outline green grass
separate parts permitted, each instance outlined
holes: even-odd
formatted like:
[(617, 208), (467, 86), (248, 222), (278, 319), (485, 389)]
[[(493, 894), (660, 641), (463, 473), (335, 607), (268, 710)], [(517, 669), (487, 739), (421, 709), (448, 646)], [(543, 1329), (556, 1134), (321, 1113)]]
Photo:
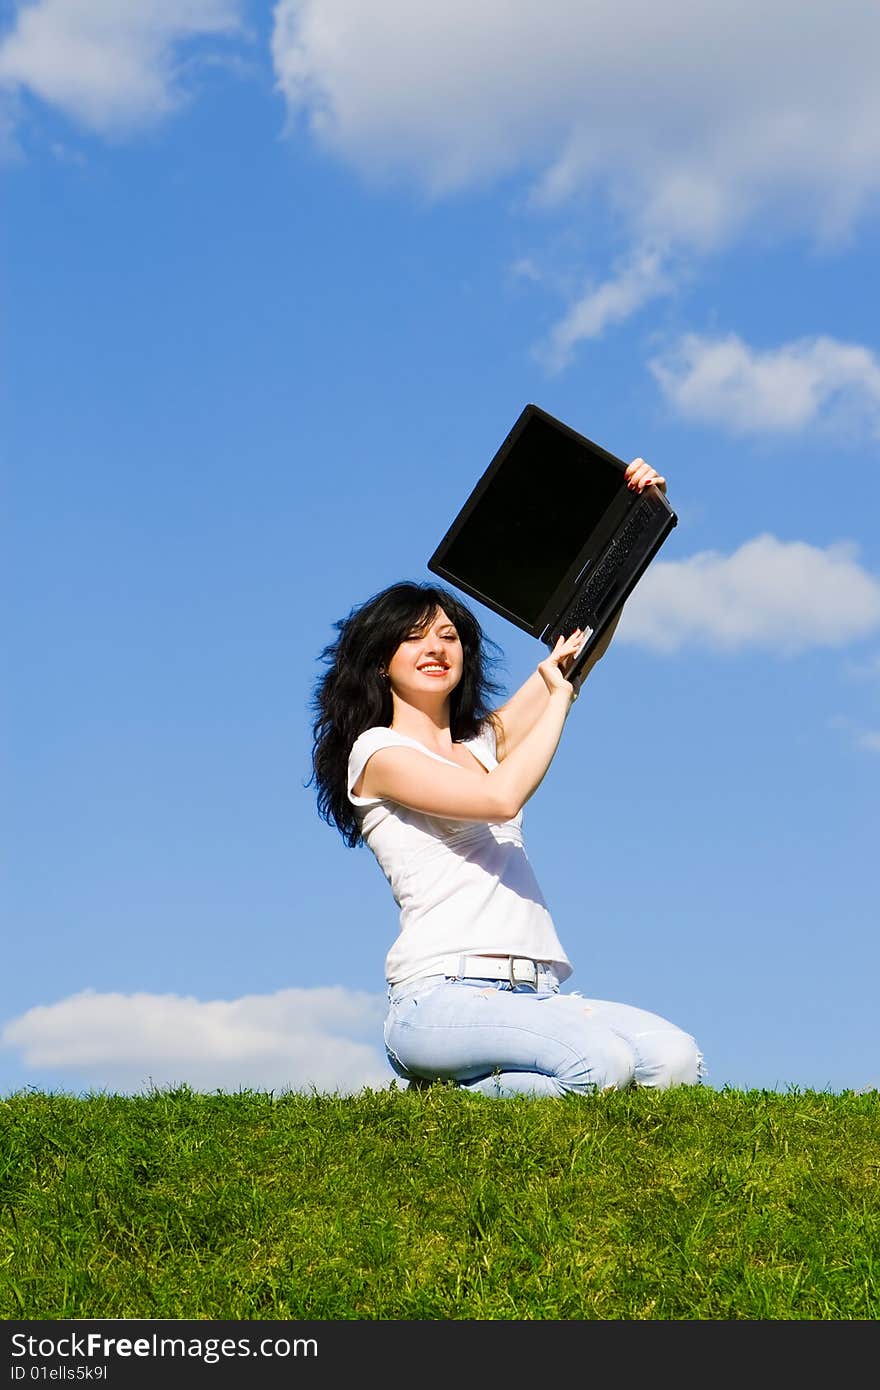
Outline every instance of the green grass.
[(9, 1319), (142, 1317), (196, 1319), (876, 1319), (880, 1313), (880, 1094), (714, 1090), (704, 1087), (657, 1093), (643, 1090), (586, 1098), (492, 1101), (438, 1086), (419, 1091), (368, 1091), (352, 1097), (251, 1092), (199, 1094), (183, 1087), (136, 1096), (15, 1093), (0, 1102), (0, 1316)]

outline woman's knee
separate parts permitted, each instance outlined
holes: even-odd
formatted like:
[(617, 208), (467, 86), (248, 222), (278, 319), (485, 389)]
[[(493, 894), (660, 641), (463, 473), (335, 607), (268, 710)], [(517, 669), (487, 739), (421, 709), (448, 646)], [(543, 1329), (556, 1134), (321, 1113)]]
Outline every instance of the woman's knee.
[(638, 1055), (634, 1079), (638, 1085), (663, 1089), (681, 1085), (691, 1085), (700, 1083), (704, 1072), (703, 1057), (694, 1038), (678, 1029), (665, 1029), (649, 1034), (640, 1035), (636, 1040)]

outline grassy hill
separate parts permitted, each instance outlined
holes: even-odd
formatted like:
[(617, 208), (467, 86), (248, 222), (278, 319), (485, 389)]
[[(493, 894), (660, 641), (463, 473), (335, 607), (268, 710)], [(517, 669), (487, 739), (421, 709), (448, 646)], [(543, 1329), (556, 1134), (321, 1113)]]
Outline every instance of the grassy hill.
[(556, 1100), (489, 1100), (437, 1085), (422, 1091), (389, 1090), (342, 1096), (250, 1092), (200, 1094), (183, 1087), (134, 1096), (16, 1093), (0, 1101), (0, 1315), (4, 1318), (423, 1319), (876, 1319), (880, 1314), (880, 1094), (713, 1090), (707, 1087)]

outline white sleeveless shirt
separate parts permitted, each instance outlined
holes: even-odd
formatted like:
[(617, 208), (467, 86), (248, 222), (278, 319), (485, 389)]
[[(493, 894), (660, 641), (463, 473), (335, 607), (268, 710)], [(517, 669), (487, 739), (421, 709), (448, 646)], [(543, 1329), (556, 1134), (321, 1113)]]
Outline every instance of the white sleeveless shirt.
[[(457, 767), (415, 740), (386, 727), (374, 727), (361, 734), (354, 744), (348, 762), (348, 794), (357, 811), (363, 837), (387, 878), (400, 912), (400, 931), (386, 958), (386, 976), (390, 985), (437, 972), (441, 961), (464, 954), (509, 954), (551, 963), (560, 982), (573, 972), (562, 946), (523, 845), (522, 813), (503, 823), (473, 822), (428, 815), (380, 798), (355, 796), (352, 791), (372, 754), (385, 746), (413, 747), (429, 758)], [(487, 723), (478, 737), (463, 743), (488, 771), (498, 766), (493, 727)]]

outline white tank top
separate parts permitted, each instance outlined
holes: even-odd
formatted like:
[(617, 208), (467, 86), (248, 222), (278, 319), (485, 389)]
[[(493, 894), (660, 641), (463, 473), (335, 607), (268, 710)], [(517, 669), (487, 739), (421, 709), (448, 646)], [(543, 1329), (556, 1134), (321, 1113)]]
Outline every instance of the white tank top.
[[(386, 958), (386, 978), (391, 985), (436, 972), (440, 961), (464, 954), (510, 954), (552, 963), (560, 982), (573, 972), (562, 946), (523, 845), (522, 813), (503, 823), (473, 822), (428, 815), (380, 798), (355, 796), (352, 791), (372, 754), (385, 746), (413, 747), (429, 758), (456, 766), (415, 740), (386, 727), (374, 727), (361, 734), (352, 747), (348, 765), (348, 795), (357, 810), (363, 836), (387, 878), (400, 912), (400, 931)], [(490, 772), (497, 764), (493, 727), (486, 724), (478, 737), (463, 743)]]

